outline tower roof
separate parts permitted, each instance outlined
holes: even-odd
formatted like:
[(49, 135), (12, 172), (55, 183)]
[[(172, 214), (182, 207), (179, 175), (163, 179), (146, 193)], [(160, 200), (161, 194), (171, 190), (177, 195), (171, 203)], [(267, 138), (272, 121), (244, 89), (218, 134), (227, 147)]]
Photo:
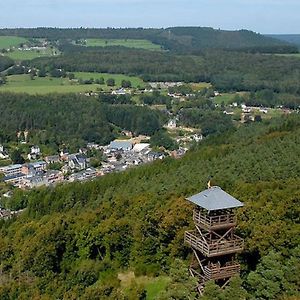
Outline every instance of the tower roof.
[(192, 196), (186, 199), (190, 201), (198, 206), (210, 211), (225, 209), (235, 208), (244, 206), (243, 205), (243, 203), (233, 197), (224, 191), (219, 187), (218, 186), (214, 186), (212, 187)]

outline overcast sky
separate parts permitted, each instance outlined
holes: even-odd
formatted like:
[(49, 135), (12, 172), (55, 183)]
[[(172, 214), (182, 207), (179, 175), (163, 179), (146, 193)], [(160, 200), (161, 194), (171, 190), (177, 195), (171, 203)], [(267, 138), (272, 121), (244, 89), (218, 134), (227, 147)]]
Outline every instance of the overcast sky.
[(206, 26), (224, 29), (247, 29), (262, 33), (300, 33), (300, 0), (0, 0), (0, 27), (36, 27), (40, 26), (59, 27), (146, 27), (194, 26)]

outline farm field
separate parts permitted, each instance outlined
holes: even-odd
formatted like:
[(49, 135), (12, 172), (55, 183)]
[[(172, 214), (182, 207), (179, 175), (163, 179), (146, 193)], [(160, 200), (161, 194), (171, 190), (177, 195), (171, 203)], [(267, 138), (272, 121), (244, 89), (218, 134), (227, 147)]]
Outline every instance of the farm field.
[[(32, 80), (29, 75), (26, 74), (22, 75), (12, 75), (7, 77), (7, 84), (0, 86), (0, 92), (10, 92), (21, 93), (36, 94), (59, 93), (74, 93), (95, 92), (101, 89), (109, 91), (111, 89), (105, 85), (93, 84), (78, 84), (77, 82), (71, 81), (68, 78), (36, 77)], [(122, 79), (131, 80), (133, 86), (138, 83), (143, 84), (142, 80), (136, 77), (132, 77), (116, 74), (83, 73), (77, 72), (78, 78), (86, 79), (90, 79), (92, 77), (95, 79), (102, 77), (106, 79), (109, 78), (115, 78), (116, 82), (116, 87), (120, 86)]]
[(198, 91), (206, 88), (210, 88), (211, 86), (211, 84), (209, 83), (203, 82), (199, 82), (201, 83), (192, 83), (190, 84), (193, 90)]
[(117, 88), (119, 86), (120, 88), (122, 80), (127, 80), (131, 81), (132, 85), (132, 87), (144, 87), (145, 85), (144, 81), (140, 78), (135, 76), (129, 76), (121, 74), (112, 74), (102, 73), (84, 72), (74, 72), (75, 77), (76, 79), (80, 79), (87, 80), (93, 78), (93, 79), (97, 79), (104, 78), (105, 81), (110, 78), (116, 79), (115, 80)]
[(217, 104), (222, 104), (223, 101), (225, 105), (229, 104), (234, 100), (235, 96), (240, 95), (242, 95), (246, 93), (244, 92), (239, 92), (237, 93), (221, 93), (221, 95), (214, 97), (214, 102)]
[(276, 54), (277, 56), (288, 57), (293, 57), (300, 58), (300, 53), (294, 53), (292, 54)]
[(6, 49), (12, 47), (17, 47), (19, 44), (28, 42), (28, 40), (26, 38), (13, 36), (0, 36), (0, 49)]
[(27, 60), (31, 60), (38, 57), (44, 57), (56, 55), (54, 54), (58, 52), (58, 50), (49, 48), (48, 48), (44, 50), (20, 50), (16, 49), (11, 52), (8, 52), (6, 55), (10, 57), (12, 59), (16, 61)]
[(150, 50), (161, 50), (161, 46), (153, 43), (152, 42), (147, 40), (129, 39), (87, 39), (86, 42), (86, 46), (90, 47), (94, 47), (96, 46), (100, 47), (115, 46), (122, 46), (132, 48), (138, 48)]

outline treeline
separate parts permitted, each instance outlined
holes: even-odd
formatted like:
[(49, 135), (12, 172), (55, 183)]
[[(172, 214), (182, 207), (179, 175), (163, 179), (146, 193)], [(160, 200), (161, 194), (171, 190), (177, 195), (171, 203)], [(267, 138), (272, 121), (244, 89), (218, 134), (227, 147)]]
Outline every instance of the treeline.
[(0, 72), (1, 72), (14, 65), (14, 61), (8, 57), (4, 56), (1, 56), (0, 54)]
[[(300, 60), (296, 58), (281, 57), (272, 55), (252, 54), (248, 53), (221, 51), (204, 51), (195, 56), (181, 55), (176, 55), (169, 53), (158, 53), (151, 51), (132, 49), (128, 49), (120, 47), (103, 48), (99, 48), (91, 50), (83, 49), (78, 52), (73, 47), (71, 51), (59, 57), (53, 58), (39, 58), (32, 61), (23, 63), (27, 66), (44, 69), (49, 68), (63, 69), (70, 72), (77, 71), (115, 73), (140, 76), (146, 81), (174, 81), (197, 82), (211, 82), (216, 89), (226, 92), (231, 91), (250, 91), (254, 92), (265, 89), (269, 89), (276, 93), (280, 93), (300, 95), (300, 77), (299, 73), (300, 65)], [(76, 59), (80, 56), (80, 60)]]
[(228, 116), (219, 111), (195, 108), (186, 108), (180, 110), (179, 115), (179, 120), (182, 125), (189, 127), (200, 128), (203, 135), (205, 136), (218, 133), (219, 134), (225, 132), (234, 128), (231, 117)]
[[(45, 145), (53, 149), (57, 149), (59, 145), (68, 144), (75, 149), (89, 142), (94, 142), (105, 144), (111, 141), (118, 133), (122, 129), (130, 130), (137, 134), (152, 134), (161, 128), (164, 121), (160, 113), (152, 110), (146, 107), (137, 107), (133, 105), (111, 105), (94, 97), (88, 97), (72, 94), (61, 95), (55, 94), (34, 96), (23, 94), (0, 93), (0, 109), (1, 113), (0, 124), (0, 138), (2, 142), (17, 141), (16, 132), (21, 131), (28, 130), (30, 133), (29, 137), (33, 142)], [(119, 96), (115, 96), (117, 100)]]
[(159, 53), (151, 51), (132, 49), (128, 49), (121, 47), (100, 48), (95, 49), (82, 49), (78, 52), (74, 48), (69, 52), (61, 56), (54, 59), (48, 58), (34, 60), (24, 64), (39, 68), (61, 68), (71, 72), (79, 71), (88, 72), (113, 73), (118, 73), (132, 75), (138, 75), (147, 81), (153, 80), (164, 81), (170, 80), (175, 81), (181, 80), (192, 81), (197, 78), (197, 71), (195, 67), (195, 62), (191, 57), (183, 56), (177, 56), (166, 53)]
[[(134, 270), (136, 275), (152, 276), (169, 274), (172, 280), (166, 291), (169, 295), (158, 299), (179, 299), (175, 296), (184, 285), (185, 296), (181, 299), (195, 299), (186, 268), (177, 262), (174, 269), (168, 272), (176, 257), (188, 261), (192, 250), (183, 244), (183, 233), (194, 226), (192, 220), (192, 207), (184, 198), (205, 188), (207, 180), (212, 177), (213, 182), (245, 203), (244, 208), (239, 211), (238, 232), (245, 239), (246, 247), (240, 258), (242, 263), (242, 280), (233, 280), (231, 288), (225, 290), (225, 294), (214, 286), (207, 286), (206, 299), (231, 299), (229, 293), (239, 299), (274, 299), (299, 296), (299, 232), (299, 209), (298, 204), (300, 179), (299, 149), (300, 135), (298, 114), (266, 124), (251, 124), (234, 132), (207, 139), (197, 150), (189, 153), (181, 160), (168, 159), (118, 174), (112, 174), (95, 181), (82, 184), (78, 183), (36, 190), (27, 193), (17, 192), (11, 200), (11, 204), (25, 203), (28, 208), (19, 219), (1, 223), (0, 238), (1, 279), (0, 297), (6, 299), (41, 297), (95, 299), (126, 299), (117, 274), (126, 270)], [(133, 296), (139, 290), (145, 298), (145, 289), (133, 285), (130, 290)]]
[(284, 53), (293, 53), (298, 51), (297, 48), (284, 41), (261, 35), (250, 31), (244, 30), (234, 31), (216, 30), (212, 28), (200, 27), (172, 27), (163, 29), (123, 28), (71, 28), (67, 29), (55, 28), (31, 28), (1, 29), (0, 35), (13, 35), (31, 38), (46, 38), (50, 40), (77, 40), (91, 38), (116, 39), (145, 39), (160, 45), (165, 49), (182, 53), (190, 53), (202, 49), (247, 49), (253, 51), (268, 53), (273, 53), (277, 51)]

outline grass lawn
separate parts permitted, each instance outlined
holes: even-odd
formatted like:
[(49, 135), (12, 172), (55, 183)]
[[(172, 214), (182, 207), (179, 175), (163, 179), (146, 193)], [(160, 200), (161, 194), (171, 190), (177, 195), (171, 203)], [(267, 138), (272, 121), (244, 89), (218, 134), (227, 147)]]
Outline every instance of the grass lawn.
[(292, 54), (275, 54), (278, 56), (289, 57), (293, 57), (300, 58), (300, 53), (294, 53)]
[(218, 104), (222, 104), (223, 101), (225, 104), (226, 105), (232, 103), (236, 95), (241, 95), (241, 96), (245, 94), (245, 92), (239, 92), (237, 93), (222, 93), (221, 95), (214, 97), (214, 103)]
[(0, 36), (0, 49), (6, 49), (11, 47), (15, 47), (22, 43), (25, 43), (29, 41), (26, 38), (13, 36)]
[(144, 276), (136, 277), (134, 273), (135, 272), (127, 272), (129, 273), (125, 273), (119, 274), (118, 278), (121, 280), (121, 287), (124, 289), (125, 293), (128, 288), (132, 283), (136, 283), (137, 285), (141, 285), (146, 288), (145, 289), (147, 293), (147, 295), (146, 299), (149, 300), (154, 300), (160, 292), (164, 290), (170, 280), (170, 278), (166, 276), (161, 276), (153, 278), (153, 277)]
[(31, 60), (38, 57), (47, 57), (52, 56), (55, 54), (53, 53), (58, 53), (58, 50), (49, 48), (48, 48), (44, 50), (20, 50), (16, 49), (6, 54), (8, 56), (14, 60), (18, 61), (27, 60)]
[(192, 88), (194, 91), (198, 91), (206, 88), (210, 88), (211, 86), (211, 84), (209, 83), (202, 82), (200, 83), (192, 83), (190, 84)]
[(150, 50), (161, 50), (161, 46), (153, 43), (151, 41), (139, 39), (87, 39), (86, 42), (86, 46), (90, 47), (101, 46), (99, 47), (116, 46), (122, 46), (132, 48), (138, 48)]
[(147, 292), (147, 300), (154, 300), (159, 293), (165, 289), (170, 279), (168, 277), (164, 277), (163, 276), (155, 278), (144, 285)]
[(116, 79), (115, 80), (116, 86), (119, 86), (120, 88), (122, 80), (127, 80), (131, 81), (132, 85), (132, 87), (139, 87), (137, 86), (143, 87), (146, 85), (145, 84), (141, 78), (133, 76), (129, 76), (121, 74), (112, 74), (102, 73), (82, 72), (74, 72), (75, 77), (76, 79), (80, 79), (87, 80), (91, 78), (98, 79), (102, 77), (103, 77), (105, 81), (110, 78)]
[[(36, 94), (59, 93), (73, 93), (96, 92), (100, 88), (109, 92), (110, 88), (105, 85), (91, 84), (79, 84), (75, 82), (71, 82), (68, 78), (59, 78), (43, 77), (45, 78), (36, 77), (32, 81), (29, 75), (26, 74), (22, 75), (15, 75), (7, 76), (7, 84), (0, 86), (0, 92), (10, 92), (21, 93)], [(139, 85), (137, 83), (143, 84), (142, 80), (136, 77), (131, 77), (118, 74), (83, 73), (80, 72), (78, 78), (87, 79), (100, 77), (109, 78), (115, 78), (117, 86), (120, 86), (122, 79), (126, 79), (131, 80), (133, 86)]]

